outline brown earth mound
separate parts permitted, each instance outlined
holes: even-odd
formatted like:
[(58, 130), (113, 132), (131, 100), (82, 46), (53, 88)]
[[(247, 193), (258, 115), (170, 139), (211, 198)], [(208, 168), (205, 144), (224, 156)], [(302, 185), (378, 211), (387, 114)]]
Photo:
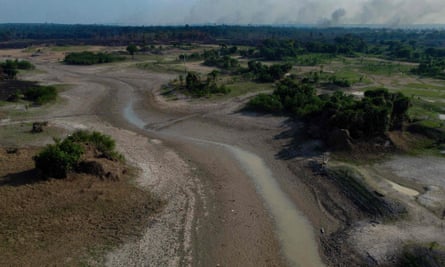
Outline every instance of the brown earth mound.
[(79, 174), (70, 174), (67, 179), (60, 180), (50, 179), (45, 181), (37, 179), (38, 174), (34, 169), (34, 164), (32, 157), (41, 149), (33, 148), (23, 148), (8, 153), (6, 148), (0, 148), (0, 252), (0, 266), (43, 266), (50, 262), (55, 265), (97, 265), (97, 261), (104, 250), (117, 245), (141, 232), (149, 221), (149, 217), (159, 209), (162, 203), (147, 192), (133, 186), (130, 182), (130, 175), (122, 170), (126, 169), (119, 161), (108, 161), (109, 166), (103, 166), (98, 163), (90, 163), (94, 170), (103, 170), (106, 176), (111, 167), (120, 171), (120, 179), (98, 179), (97, 175)]

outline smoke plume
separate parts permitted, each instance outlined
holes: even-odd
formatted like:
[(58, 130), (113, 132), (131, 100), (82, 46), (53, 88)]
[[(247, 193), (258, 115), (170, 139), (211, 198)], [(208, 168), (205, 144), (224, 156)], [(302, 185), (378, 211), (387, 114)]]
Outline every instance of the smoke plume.
[(83, 0), (71, 1), (49, 0), (16, 0), (12, 1), (0, 0), (0, 23), (17, 22), (88, 23), (143, 25), (228, 24), (316, 24), (330, 26), (353, 24), (371, 24), (398, 25), (427, 24), (445, 24), (445, 0), (160, 0)]
[(189, 23), (200, 24), (204, 23), (249, 24), (319, 24), (330, 25), (353, 24), (377, 24), (396, 25), (401, 24), (405, 25), (418, 24), (445, 24), (445, 1), (441, 0), (341, 0), (245, 0), (198, 0), (192, 8), (189, 15), (184, 20)]

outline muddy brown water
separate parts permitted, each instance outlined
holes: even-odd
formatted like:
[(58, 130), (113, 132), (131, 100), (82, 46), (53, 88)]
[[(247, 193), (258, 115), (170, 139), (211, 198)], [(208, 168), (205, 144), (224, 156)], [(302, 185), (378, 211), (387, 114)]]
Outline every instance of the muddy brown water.
[[(212, 141), (183, 135), (183, 133), (168, 132), (163, 134), (171, 137), (198, 144), (204, 144), (217, 146), (226, 149), (239, 163), (241, 167), (254, 183), (258, 192), (263, 199), (275, 223), (276, 232), (280, 241), (283, 253), (291, 266), (324, 266), (318, 251), (318, 247), (315, 239), (313, 229), (306, 217), (298, 210), (286, 194), (284, 193), (272, 172), (261, 158), (255, 154), (232, 145)], [(134, 103), (129, 103), (123, 110), (124, 116), (127, 121), (141, 129), (152, 132), (145, 126), (151, 122), (141, 119), (133, 108)], [(148, 121), (151, 118), (147, 117)]]

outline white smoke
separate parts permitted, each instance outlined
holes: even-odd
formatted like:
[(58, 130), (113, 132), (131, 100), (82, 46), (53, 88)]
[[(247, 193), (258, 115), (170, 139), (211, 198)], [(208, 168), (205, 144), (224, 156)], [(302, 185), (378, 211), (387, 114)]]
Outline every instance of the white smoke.
[(323, 24), (330, 25), (353, 24), (384, 24), (389, 25), (402, 24), (406, 25), (415, 24), (445, 24), (445, 0), (439, 0), (322, 0), (205, 0), (198, 0), (192, 8), (189, 15), (185, 18), (185, 22), (195, 24), (212, 23), (223, 24), (287, 24), (291, 23), (300, 24)]
[(445, 24), (445, 0), (126, 0), (83, 0), (71, 1), (49, 0), (16, 0), (12, 1), (0, 0), (0, 23), (17, 22), (87, 23), (115, 23), (135, 25), (208, 24), (314, 24), (332, 25), (365, 24), (407, 25), (416, 24)]

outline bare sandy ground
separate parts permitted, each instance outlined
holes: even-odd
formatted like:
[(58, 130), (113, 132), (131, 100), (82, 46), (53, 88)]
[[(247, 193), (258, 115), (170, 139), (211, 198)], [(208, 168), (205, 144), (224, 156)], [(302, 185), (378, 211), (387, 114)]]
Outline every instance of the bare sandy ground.
[[(111, 135), (117, 140), (118, 148), (132, 164), (140, 169), (138, 184), (155, 192), (168, 203), (164, 211), (156, 218), (151, 221), (142, 239), (127, 244), (108, 255), (105, 262), (107, 266), (186, 266), (190, 265), (205, 266), (285, 266), (280, 250), (280, 246), (274, 232), (273, 223), (260, 197), (256, 194), (255, 187), (233, 159), (226, 153), (215, 154), (212, 149), (196, 146), (170, 137), (161, 142), (156, 133), (150, 134), (131, 125), (122, 118), (122, 112), (128, 104), (164, 83), (172, 77), (165, 75), (144, 73), (134, 69), (122, 69), (118, 66), (76, 67), (44, 62), (33, 59), (41, 72), (27, 74), (25, 78), (40, 81), (45, 84), (60, 83), (73, 85), (70, 89), (62, 93), (63, 102), (49, 108), (48, 115), (28, 116), (27, 120), (47, 120), (52, 124), (72, 130), (77, 129), (96, 129)], [(159, 114), (150, 121), (154, 123), (162, 123), (183, 116), (176, 112)], [(202, 157), (207, 154), (212, 156)]]
[[(169, 202), (160, 216), (152, 220), (141, 239), (130, 242), (107, 255), (105, 263), (110, 266), (284, 266), (288, 264), (284, 258), (273, 220), (251, 180), (236, 160), (226, 151), (211, 146), (190, 141), (189, 137), (236, 146), (259, 155), (268, 165), (283, 190), (314, 226), (313, 231), (317, 241), (342, 228), (345, 222), (322, 203), (326, 195), (316, 187), (310, 187), (309, 179), (319, 179), (307, 171), (306, 164), (310, 159), (319, 160), (321, 155), (309, 155), (316, 144), (299, 144), (298, 149), (302, 154), (286, 161), (281, 158), (279, 152), (288, 145), (293, 134), (282, 134), (299, 126), (290, 124), (284, 118), (238, 113), (238, 109), (249, 96), (219, 103), (212, 102), (193, 104), (183, 101), (171, 103), (157, 96), (159, 87), (174, 77), (170, 75), (144, 72), (122, 64), (86, 67), (66, 66), (56, 63), (56, 57), (43, 60), (32, 58), (41, 72), (27, 74), (26, 79), (50, 83), (72, 84), (71, 89), (62, 93), (63, 102), (50, 108), (49, 114), (27, 119), (45, 119), (59, 126), (70, 129), (85, 128), (99, 130), (111, 135), (117, 140), (119, 150), (124, 153), (131, 163), (140, 169), (138, 184), (155, 192)], [(384, 181), (371, 179), (376, 188), (407, 204), (410, 216), (408, 220), (390, 224), (376, 223), (366, 219), (351, 225), (344, 241), (353, 246), (358, 254), (378, 264), (391, 262), (394, 255), (406, 244), (412, 242), (445, 242), (436, 235), (443, 232), (443, 226), (435, 211), (421, 203), (421, 196), (428, 200), (435, 194), (425, 194), (436, 189), (422, 190), (422, 181), (409, 182), (410, 176), (405, 174), (398, 166), (415, 166), (405, 159), (401, 165), (396, 160), (388, 165), (361, 169), (371, 177), (379, 176), (420, 192), (419, 197), (408, 196)], [(123, 115), (130, 105), (139, 118), (132, 124)], [(354, 210), (346, 204), (344, 210), (353, 214)], [(439, 175), (444, 173), (439, 164), (436, 168)], [(337, 261), (329, 259), (330, 265), (335, 266)], [(419, 168), (430, 174), (434, 173), (423, 168), (422, 164)], [(418, 174), (415, 179), (420, 180), (422, 174)], [(443, 184), (430, 183), (439, 187)]]

